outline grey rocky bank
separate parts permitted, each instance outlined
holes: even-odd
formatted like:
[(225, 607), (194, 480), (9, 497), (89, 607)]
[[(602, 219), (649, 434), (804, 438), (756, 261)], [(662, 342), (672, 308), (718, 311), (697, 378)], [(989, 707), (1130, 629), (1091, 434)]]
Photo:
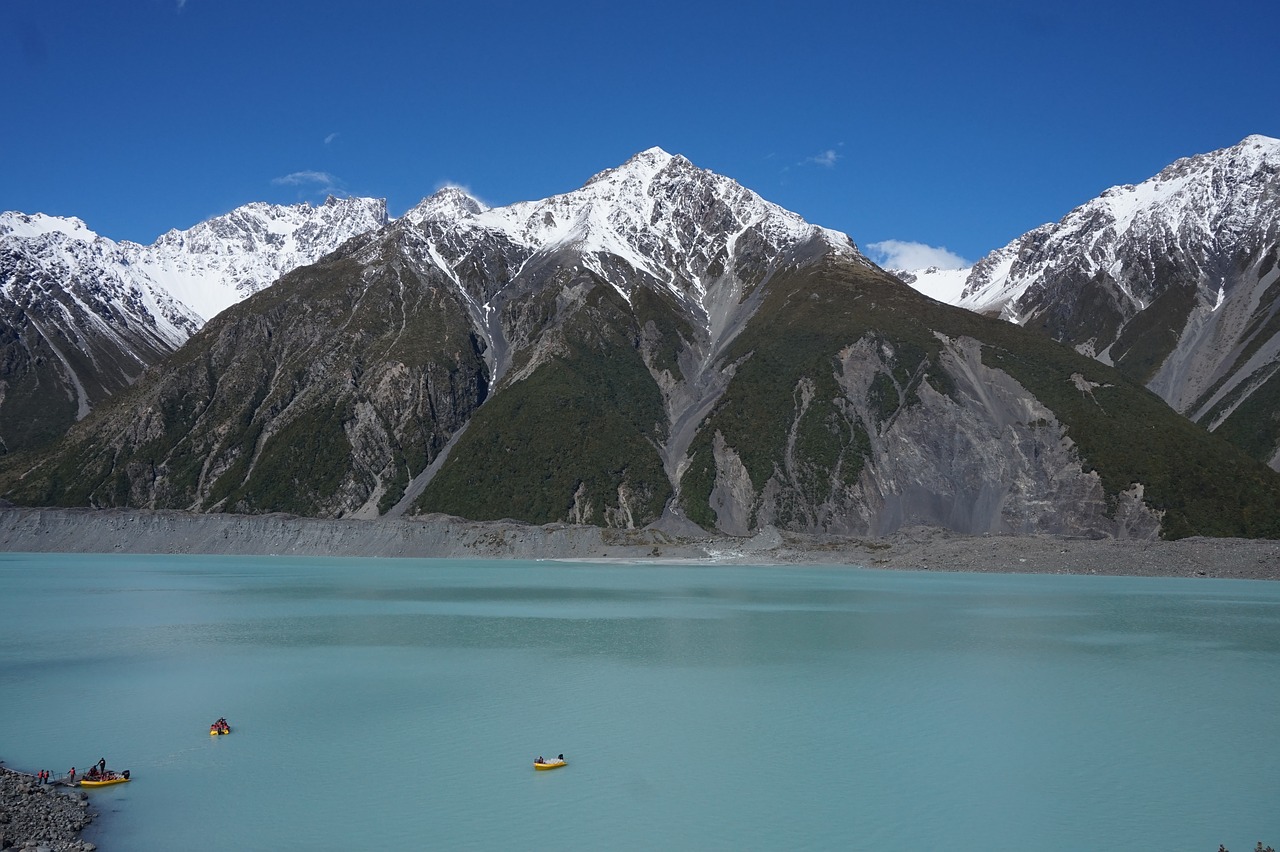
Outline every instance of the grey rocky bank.
[(586, 560), (691, 561), (713, 564), (824, 564), (896, 569), (1025, 573), (1052, 573), (1280, 579), (1280, 541), (1193, 537), (1174, 541), (1046, 536), (968, 536), (926, 527), (906, 528), (883, 538), (791, 533), (768, 528), (751, 537), (677, 535), (656, 529), (620, 530), (563, 524), (537, 526), (511, 522), (477, 522), (441, 515), (395, 520), (326, 520), (277, 515), (194, 514), (132, 510), (42, 509), (0, 507), (0, 551), (94, 553), (272, 555), (357, 557), (568, 559)]
[(91, 852), (97, 847), (77, 836), (93, 819), (85, 794), (78, 791), (64, 791), (55, 786), (38, 784), (32, 776), (0, 767), (0, 849), (40, 849), (52, 852)]

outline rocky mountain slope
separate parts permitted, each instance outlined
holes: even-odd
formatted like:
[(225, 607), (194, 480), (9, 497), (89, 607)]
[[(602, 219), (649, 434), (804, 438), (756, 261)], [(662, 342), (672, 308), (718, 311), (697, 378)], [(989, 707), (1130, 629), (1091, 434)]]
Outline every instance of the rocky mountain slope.
[(1280, 477), (1184, 419), (1120, 372), (1029, 331), (926, 299), (868, 262), (846, 236), (811, 225), (729, 180), (654, 148), (567, 194), (492, 210), (455, 189), (442, 190), (396, 222), (360, 236), (216, 316), (158, 370), (75, 426), (53, 450), (8, 459), (0, 473), (4, 496), (20, 503), (364, 517), (440, 512), (479, 520), (568, 521), (621, 528), (708, 529), (739, 536), (771, 525), (801, 532), (879, 534), (918, 523), (967, 532), (1054, 532), (1119, 536), (1280, 535)]
[(978, 262), (968, 275), (959, 306), (997, 316), (1051, 336), (1147, 385), (1178, 411), (1238, 444), (1254, 456), (1280, 469), (1280, 140), (1251, 135), (1236, 146), (1180, 160), (1139, 185), (1116, 187), (1076, 209), (1059, 222), (1039, 227)]
[(380, 227), (388, 220), (383, 200), (331, 199), (322, 206), (251, 204), (182, 231), (169, 231), (150, 246), (114, 241), (97, 235), (78, 219), (16, 213), (0, 213), (0, 454), (33, 445), (56, 436), (98, 404), (130, 386), (147, 367), (177, 349), (207, 319), (251, 293), (261, 290), (287, 271), (318, 259), (352, 236)]

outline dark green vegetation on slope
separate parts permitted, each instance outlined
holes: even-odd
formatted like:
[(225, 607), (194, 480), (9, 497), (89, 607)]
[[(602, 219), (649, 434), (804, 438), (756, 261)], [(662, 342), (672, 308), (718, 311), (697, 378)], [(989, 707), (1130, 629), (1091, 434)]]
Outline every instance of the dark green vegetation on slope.
[(63, 376), (56, 354), (38, 337), (32, 347), (23, 342), (24, 333), (19, 331), (16, 324), (0, 321), (0, 374), (7, 376), (0, 426), (0, 455), (48, 443), (58, 438), (75, 420), (77, 409), (76, 401), (58, 389)]
[[(473, 422), (415, 505), (417, 511), (443, 512), (480, 520), (510, 518), (539, 524), (566, 519), (612, 526), (642, 526), (658, 519), (671, 491), (655, 446), (662, 436), (664, 417), (661, 396), (638, 352), (639, 327), (613, 287), (587, 274), (574, 284), (591, 288), (582, 305), (559, 321), (551, 310), (536, 310), (539, 328), (550, 323), (535, 348), (547, 352), (546, 360), (525, 377), (504, 383), (490, 401), (475, 413)], [(521, 362), (512, 371), (519, 372), (529, 364)], [(543, 298), (553, 300), (555, 291), (550, 289)]]
[[(933, 302), (879, 273), (828, 264), (778, 280), (755, 319), (733, 345), (729, 357), (746, 359), (691, 448), (692, 463), (683, 483), (683, 505), (691, 517), (706, 526), (716, 520), (710, 502), (714, 483), (713, 442), (717, 431), (738, 454), (758, 491), (774, 474), (794, 480), (782, 451), (789, 429), (798, 428), (797, 456), (805, 478), (794, 485), (833, 492), (857, 473), (865, 444), (859, 429), (867, 426), (851, 416), (836, 391), (839, 351), (868, 334), (893, 352), (891, 370), (908, 393), (905, 400), (883, 391), (868, 402), (882, 420), (893, 416), (895, 404), (911, 406), (913, 389), (925, 380), (945, 395), (950, 380), (937, 361), (941, 346), (935, 332), (982, 341), (984, 364), (1004, 370), (1054, 412), (1067, 429), (1087, 469), (1096, 469), (1111, 500), (1141, 482), (1148, 504), (1165, 512), (1162, 533), (1172, 539), (1189, 535), (1280, 537), (1280, 477), (1225, 441), (1176, 414), (1157, 397), (1121, 373), (1026, 329)], [(813, 402), (797, 423), (796, 388), (804, 378), (815, 388)], [(1075, 373), (1092, 386), (1085, 393), (1071, 378)]]
[[(841, 483), (851, 484), (857, 479), (869, 448), (864, 426), (844, 408), (836, 379), (838, 351), (860, 338), (861, 330), (849, 321), (861, 315), (860, 290), (875, 279), (868, 272), (852, 267), (828, 276), (815, 269), (784, 273), (775, 278), (758, 314), (731, 347), (726, 358), (740, 363), (734, 378), (690, 448), (691, 463), (682, 483), (683, 508), (690, 518), (704, 526), (715, 526), (716, 517), (711, 505), (716, 467), (712, 450), (717, 432), (738, 456), (757, 491), (761, 490), (772, 475), (787, 468), (781, 452), (793, 430), (796, 434), (796, 462), (792, 485), (817, 502)], [(798, 385), (804, 379), (812, 385), (812, 399), (798, 417)], [(788, 511), (778, 521), (784, 525), (796, 518)], [(896, 408), (895, 403), (882, 394), (885, 408)]]
[(0, 269), (9, 270), (12, 277), (6, 282), (9, 293), (0, 298), (0, 455), (42, 446), (57, 439), (76, 422), (81, 402), (95, 406), (127, 390), (143, 370), (138, 358), (149, 364), (172, 351), (156, 331), (128, 326), (112, 313), (110, 305), (93, 298), (91, 283), (51, 281), (45, 272), (30, 269), (19, 256), (0, 248)]
[[(1118, 372), (1061, 347), (1018, 341), (1016, 346), (996, 345), (984, 351), (984, 361), (1007, 372), (1050, 407), (1069, 428), (1069, 436), (1077, 443), (1082, 460), (1099, 474), (1110, 498), (1141, 482), (1147, 504), (1165, 513), (1161, 532), (1168, 539), (1194, 535), (1280, 538), (1280, 476), (1234, 445), (1171, 411), (1163, 401)], [(1063, 371), (1077, 372), (1095, 387), (1085, 392), (1062, 379)], [(1077, 357), (1086, 363), (1071, 363)]]
[[(1280, 370), (1276, 370), (1243, 401), (1232, 412), (1217, 429), (1216, 433), (1236, 444), (1257, 459), (1270, 459), (1280, 445)], [(1203, 420), (1209, 423), (1217, 412), (1215, 407)], [(1234, 395), (1229, 395), (1226, 401), (1231, 401)]]
[[(1267, 382), (1276, 375), (1277, 365), (1270, 355), (1280, 331), (1280, 280), (1269, 280), (1280, 260), (1274, 231), (1252, 233), (1225, 233), (1210, 244), (1162, 240), (1126, 242), (1120, 252), (1120, 266), (1099, 272), (1071, 251), (1040, 259), (1047, 264), (1040, 279), (1018, 300), (1018, 312), (1029, 317), (1025, 326), (1069, 345), (1101, 354), (1122, 373), (1144, 384), (1150, 383), (1183, 412), (1215, 431), (1258, 460), (1268, 464), (1280, 449), (1280, 392)], [(1213, 287), (1222, 300), (1216, 307), (1205, 291)], [(1231, 389), (1214, 401), (1225, 386)]]
[[(998, 323), (987, 334), (984, 361), (1006, 371), (1054, 411), (1067, 428), (1087, 466), (1098, 472), (1110, 497), (1138, 483), (1144, 484), (1146, 503), (1165, 513), (1161, 532), (1168, 539), (1194, 535), (1280, 538), (1280, 476), (1235, 446), (1172, 411), (1163, 401), (1125, 374), (1011, 324)], [(1075, 373), (1094, 386), (1087, 393), (1065, 379)]]
[[(20, 502), (49, 505), (127, 506), (246, 512), (286, 511), (306, 515), (334, 514), (343, 499), (373, 494), (382, 481), (387, 500), (427, 463), (484, 397), (488, 378), (479, 347), (453, 290), (417, 276), (401, 262), (394, 247), (361, 241), (318, 265), (301, 269), (214, 319), (183, 348), (116, 404), (95, 412), (70, 432), (57, 451), (14, 460), (5, 470), (6, 491)], [(372, 252), (380, 273), (369, 277), (350, 253)]]
[[(670, 426), (657, 376), (673, 381), (687, 363), (694, 330), (672, 296), (636, 288), (629, 302), (610, 284), (574, 263), (545, 258), (545, 269), (512, 285), (499, 308), (512, 362), (490, 397), (488, 369), (466, 297), (455, 283), (414, 263), (404, 244), (386, 233), (355, 242), (219, 316), (137, 387), (74, 427), (56, 451), (8, 458), (1, 472), (5, 496), (29, 504), (122, 506), (337, 516), (365, 507), (388, 510), (464, 424), (470, 425), (412, 508), (480, 519), (512, 518), (536, 523), (569, 520), (612, 526), (642, 526), (659, 518), (673, 491), (661, 459)], [(1164, 512), (1164, 535), (1280, 536), (1280, 477), (1179, 415), (1131, 379), (1035, 332), (932, 302), (878, 270), (829, 255), (813, 263), (783, 265), (749, 291), (759, 308), (722, 356), (734, 375), (693, 438), (679, 497), (686, 516), (707, 527), (724, 526), (720, 487), (769, 496), (772, 523), (798, 530), (848, 529), (875, 440), (926, 400), (961, 408), (961, 376), (948, 373), (952, 350), (940, 338), (980, 342), (982, 367), (1004, 371), (1054, 413), (1111, 500), (1141, 482), (1147, 503)], [(751, 528), (759, 518), (735, 518), (734, 528)]]

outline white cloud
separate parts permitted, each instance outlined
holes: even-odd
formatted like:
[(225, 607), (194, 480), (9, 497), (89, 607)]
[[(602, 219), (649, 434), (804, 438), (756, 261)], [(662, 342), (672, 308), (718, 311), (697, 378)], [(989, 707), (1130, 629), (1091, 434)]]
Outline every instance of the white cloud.
[(330, 193), (341, 192), (341, 181), (334, 176), (326, 172), (309, 170), (296, 172), (272, 179), (271, 184), (279, 186), (298, 186), (315, 185), (316, 192), (326, 192)]
[(827, 149), (819, 154), (809, 157), (805, 162), (819, 165), (831, 169), (842, 156), (834, 149)]
[(340, 134), (337, 132), (332, 132), (324, 137), (324, 143), (326, 146), (331, 144)]
[(931, 246), (923, 243), (891, 239), (867, 244), (866, 248), (870, 251), (872, 259), (886, 269), (910, 271), (919, 270), (935, 267), (945, 270), (961, 269), (971, 266), (972, 262), (943, 247)]

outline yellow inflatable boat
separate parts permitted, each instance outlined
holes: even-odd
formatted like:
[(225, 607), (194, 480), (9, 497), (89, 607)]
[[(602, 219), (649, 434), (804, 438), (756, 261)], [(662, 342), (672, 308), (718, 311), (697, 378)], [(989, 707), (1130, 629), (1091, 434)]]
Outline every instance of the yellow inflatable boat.
[(114, 775), (113, 777), (94, 779), (83, 778), (78, 782), (80, 787), (101, 787), (129, 782), (131, 780), (127, 773), (120, 775)]

